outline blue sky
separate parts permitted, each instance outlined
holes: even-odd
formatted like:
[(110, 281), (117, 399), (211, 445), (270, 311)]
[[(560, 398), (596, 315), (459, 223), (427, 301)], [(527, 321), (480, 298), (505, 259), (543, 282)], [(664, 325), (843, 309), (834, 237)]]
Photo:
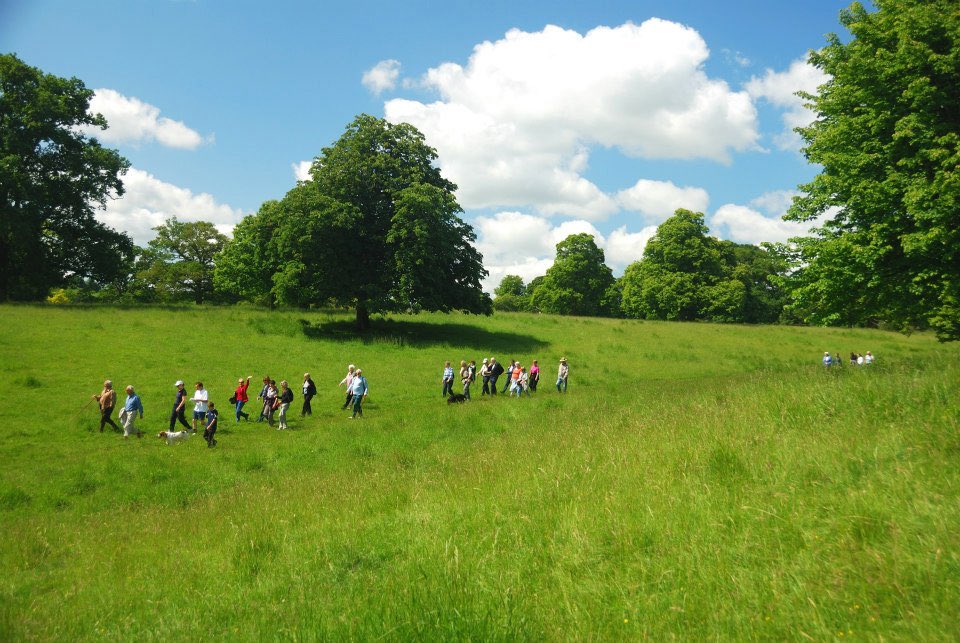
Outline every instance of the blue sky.
[(460, 186), (458, 197), (477, 232), (492, 286), (510, 272), (528, 279), (543, 273), (552, 261), (554, 244), (571, 232), (593, 232), (617, 274), (641, 253), (644, 243), (676, 206), (703, 211), (714, 235), (748, 243), (783, 240), (803, 229), (779, 220), (793, 190), (816, 173), (800, 154), (790, 126), (810, 121), (792, 92), (813, 89), (824, 78), (804, 63), (807, 50), (824, 45), (826, 33), (840, 31), (837, 15), (847, 2), (830, 0), (799, 2), (742, 1), (602, 2), (252, 2), (149, 0), (0, 1), (0, 48), (49, 73), (78, 77), (98, 92), (94, 105), (113, 125), (102, 138), (132, 161), (125, 195), (100, 216), (144, 244), (165, 216), (211, 220), (226, 230), (266, 200), (282, 197), (320, 148), (333, 142), (357, 113), (367, 113), (415, 123), (439, 152), (441, 169)]

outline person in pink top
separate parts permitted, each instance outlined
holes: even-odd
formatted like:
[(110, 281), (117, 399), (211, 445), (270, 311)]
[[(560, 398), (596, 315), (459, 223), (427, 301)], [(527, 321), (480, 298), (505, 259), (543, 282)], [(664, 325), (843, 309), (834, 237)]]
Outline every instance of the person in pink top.
[(536, 392), (538, 383), (539, 383), (540, 371), (537, 360), (533, 360), (529, 372), (529, 387), (532, 392)]

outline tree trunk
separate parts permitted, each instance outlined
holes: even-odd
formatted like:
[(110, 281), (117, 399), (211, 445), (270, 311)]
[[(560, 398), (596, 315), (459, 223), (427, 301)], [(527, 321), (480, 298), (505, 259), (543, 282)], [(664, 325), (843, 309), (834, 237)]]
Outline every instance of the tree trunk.
[(365, 331), (369, 329), (370, 323), (369, 313), (364, 303), (358, 303), (356, 310), (356, 326), (358, 331)]

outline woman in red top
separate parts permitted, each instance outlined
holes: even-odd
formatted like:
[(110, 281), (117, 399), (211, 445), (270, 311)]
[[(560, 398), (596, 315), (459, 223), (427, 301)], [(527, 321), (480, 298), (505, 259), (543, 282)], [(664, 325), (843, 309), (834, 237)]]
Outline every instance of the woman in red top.
[(248, 376), (245, 381), (243, 378), (238, 380), (238, 386), (235, 391), (236, 421), (239, 423), (241, 416), (246, 420), (249, 420), (249, 414), (242, 411), (242, 409), (248, 400), (247, 390), (252, 376)]

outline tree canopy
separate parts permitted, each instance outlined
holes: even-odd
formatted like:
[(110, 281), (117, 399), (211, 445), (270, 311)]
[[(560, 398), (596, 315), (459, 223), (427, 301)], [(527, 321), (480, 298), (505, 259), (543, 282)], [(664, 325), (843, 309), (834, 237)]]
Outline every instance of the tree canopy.
[(806, 157), (823, 168), (803, 189), (787, 216), (796, 220), (811, 220), (824, 214), (829, 218), (816, 237), (800, 239), (792, 309), (810, 323), (856, 325), (884, 321), (901, 327), (928, 326), (935, 329), (941, 339), (960, 339), (960, 59), (960, 13), (955, 0), (874, 0), (877, 11), (869, 12), (857, 2), (841, 13), (840, 22), (853, 36), (847, 44), (831, 34), (825, 47), (810, 54), (810, 62), (828, 74), (829, 80), (808, 98), (818, 120), (799, 131), (804, 139)]
[(280, 200), (265, 203), (256, 216), (245, 219), (237, 228), (234, 241), (225, 249), (217, 273), (217, 284), (234, 292), (287, 305), (335, 304), (356, 306), (358, 327), (368, 327), (370, 313), (391, 311), (448, 310), (490, 313), (492, 303), (479, 284), (487, 274), (478, 251), (472, 244), (477, 239), (471, 227), (458, 217), (462, 210), (454, 197), (455, 185), (443, 178), (435, 164), (436, 154), (416, 128), (407, 124), (396, 124), (361, 114), (332, 146), (323, 149), (311, 168), (311, 180), (299, 183)]
[(228, 241), (227, 237), (218, 231), (212, 223), (204, 221), (184, 222), (174, 217), (154, 228), (157, 235), (142, 252), (138, 260), (137, 280), (143, 282), (139, 290), (150, 290), (153, 294), (152, 299), (160, 301), (175, 301), (190, 297), (197, 305), (208, 301), (214, 290), (214, 262)]
[(84, 127), (106, 128), (104, 117), (87, 113), (92, 93), (80, 80), (59, 78), (27, 65), (13, 54), (0, 55), (0, 229), (0, 300), (17, 299), (24, 300), (44, 298), (52, 287), (77, 279), (89, 279), (104, 286), (125, 277), (134, 248), (130, 238), (101, 224), (94, 217), (94, 206), (105, 206), (107, 199), (124, 194), (121, 178), (130, 164), (116, 151), (102, 147), (97, 140), (84, 134)]
[(542, 312), (571, 315), (606, 315), (612, 312), (608, 299), (614, 283), (611, 269), (605, 264), (604, 251), (597, 246), (592, 234), (581, 233), (569, 236), (556, 245), (556, 258), (543, 279), (531, 293), (531, 306)]

